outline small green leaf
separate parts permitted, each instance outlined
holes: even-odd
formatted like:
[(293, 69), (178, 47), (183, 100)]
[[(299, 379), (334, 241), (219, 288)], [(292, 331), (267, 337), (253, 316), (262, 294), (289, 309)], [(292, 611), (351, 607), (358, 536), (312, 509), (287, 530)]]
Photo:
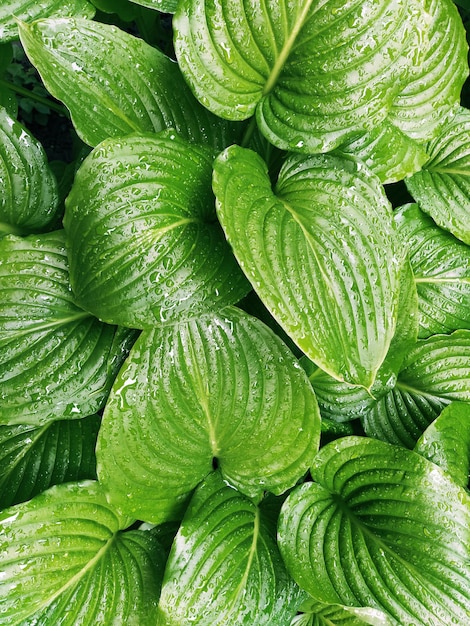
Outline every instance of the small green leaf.
[(58, 420), (37, 428), (26, 425), (0, 426), (0, 509), (28, 500), (53, 485), (85, 479), (96, 479), (95, 445), (101, 420), (97, 414), (78, 420)]
[(259, 497), (266, 490), (281, 494), (296, 483), (306, 472), (318, 448), (320, 429), (319, 413), (314, 394), (303, 371), (285, 345), (260, 321), (233, 307), (227, 307), (217, 314), (208, 315), (142, 333), (117, 378), (105, 410), (97, 445), (98, 476), (109, 492), (109, 500), (136, 518), (157, 523), (180, 515), (180, 504), (211, 470), (215, 457), (225, 480), (251, 497)]
[(0, 514), (0, 550), (2, 575), (0, 579), (0, 624), (7, 626), (14, 624), (60, 624), (64, 626), (88, 626), (92, 624), (128, 624), (136, 626), (147, 623), (154, 623), (164, 564), (164, 553), (149, 531), (122, 532), (133, 520), (121, 517), (110, 507), (100, 486), (97, 482), (86, 481), (53, 487), (30, 501), (7, 509)]
[(348, 437), (324, 446), (317, 456), (311, 471), (314, 483), (306, 483), (294, 490), (284, 503), (279, 522), (279, 546), (288, 570), (300, 586), (319, 601), (357, 607), (372, 607), (389, 614), (399, 624), (429, 625), (434, 624), (466, 624), (470, 618), (468, 599), (470, 592), (469, 566), (470, 558), (470, 500), (466, 492), (458, 486), (437, 466), (413, 452), (376, 440), (359, 437)]
[(130, 0), (131, 2), (147, 8), (154, 9), (166, 13), (174, 13), (178, 5), (178, 0)]
[(195, 142), (208, 143), (220, 149), (233, 142), (242, 130), (240, 125), (229, 124), (216, 118), (197, 102), (184, 81), (177, 64), (143, 41), (113, 26), (92, 21), (75, 19), (51, 19), (20, 25), (20, 37), (28, 57), (39, 72), (49, 92), (68, 107), (77, 133), (85, 143), (94, 146), (109, 137), (117, 137), (136, 132), (152, 132), (171, 127), (187, 139)]
[(396, 241), (390, 205), (378, 180), (364, 165), (352, 160), (330, 155), (303, 157), (292, 155), (284, 162), (274, 193), (264, 162), (252, 151), (232, 145), (216, 159), (213, 184), (217, 200), (217, 211), (227, 237), (242, 268), (267, 308), (303, 352), (321, 368), (339, 380), (370, 389), (385, 358), (395, 331), (398, 310), (399, 280), (404, 259)]
[(336, 604), (327, 604), (310, 599), (303, 603), (301, 609), (306, 612), (298, 616), (292, 621), (290, 626), (363, 626), (367, 625), (374, 626), (396, 626), (396, 622), (380, 610), (367, 607), (348, 607)]
[(442, 228), (450, 232), (465, 243), (470, 245), (470, 111), (461, 108), (457, 114), (446, 124), (438, 138), (430, 142), (425, 146), (430, 158), (421, 171), (406, 180), (406, 185), (411, 194), (422, 210), (431, 216), (434, 221)]
[(253, 626), (268, 626), (288, 624), (296, 609), (299, 599), (298, 590), (286, 572), (276, 544), (272, 521), (266, 518), (265, 513), (250, 500), (225, 484), (218, 474), (214, 473), (209, 476), (195, 493), (174, 542), (165, 571), (157, 620), (158, 626), (179, 626), (193, 622), (199, 626), (219, 626), (231, 624), (249, 624)]
[(52, 222), (56, 216), (58, 208), (58, 192), (56, 180), (49, 167), (48, 161), (42, 145), (19, 123), (10, 116), (4, 108), (0, 107), (0, 179), (2, 192), (0, 196), (0, 232), (26, 233), (42, 229)]
[(416, 444), (415, 451), (438, 465), (449, 474), (458, 485), (467, 488), (469, 479), (470, 459), (470, 404), (455, 402), (444, 409), (441, 414), (426, 430)]

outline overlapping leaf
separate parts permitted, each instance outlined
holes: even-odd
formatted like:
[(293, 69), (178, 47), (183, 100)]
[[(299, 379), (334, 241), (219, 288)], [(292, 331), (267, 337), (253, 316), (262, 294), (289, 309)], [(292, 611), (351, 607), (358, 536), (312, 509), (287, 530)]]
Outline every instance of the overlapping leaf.
[(336, 604), (327, 604), (310, 599), (302, 604), (301, 610), (306, 612), (300, 614), (293, 619), (290, 626), (363, 626), (367, 625), (372, 626), (396, 626), (396, 622), (380, 610), (367, 607), (347, 607)]
[(470, 248), (437, 226), (428, 216), (421, 212), (417, 205), (405, 205), (395, 212), (395, 218), (400, 236), (409, 253), (418, 293), (420, 333), (421, 339), (439, 333), (448, 333), (460, 329), (470, 329)]
[(249, 287), (233, 256), (215, 216), (214, 199), (211, 188), (212, 162), (213, 155), (210, 149), (193, 145), (168, 132), (158, 135), (131, 135), (122, 139), (109, 139), (98, 146), (81, 165), (66, 204), (64, 223), (70, 260), (71, 283), (77, 302), (102, 320), (134, 328), (146, 328), (179, 315), (194, 315), (215, 306), (235, 303), (247, 293)]
[(178, 4), (178, 0), (129, 0), (132, 2), (139, 5), (152, 9), (167, 13), (174, 13), (176, 9)]
[(182, 71), (199, 100), (220, 117), (237, 120), (246, 119), (255, 113), (260, 129), (271, 142), (281, 148), (312, 152), (324, 152), (332, 149), (357, 132), (370, 129), (383, 120), (407, 77), (409, 66), (419, 60), (421, 48), (426, 48), (426, 6), (421, 2), (417, 3), (400, 0), (375, 2), (348, 0), (340, 4), (330, 1), (315, 3), (310, 0), (291, 2), (264, 3), (255, 6), (242, 1), (182, 0), (175, 15), (175, 51)]
[(126, 344), (133, 334), (104, 324), (75, 305), (70, 289), (64, 232), (57, 231), (53, 233), (22, 238), (10, 235), (0, 239), (0, 374), (1, 424), (25, 423), (39, 425), (58, 418), (75, 418), (89, 415), (101, 408), (123, 358)]
[(249, 624), (253, 626), (268, 626), (288, 624), (296, 609), (299, 599), (298, 590), (286, 572), (275, 541), (275, 527), (263, 509), (235, 490), (227, 486), (218, 474), (214, 473), (208, 477), (195, 493), (174, 542), (165, 572), (158, 612), (158, 626), (179, 626), (183, 624), (195, 623), (201, 626), (220, 626), (230, 624)]
[(240, 130), (239, 125), (229, 124), (216, 118), (197, 102), (183, 79), (177, 64), (143, 41), (113, 26), (80, 19), (51, 19), (20, 25), (21, 41), (29, 58), (38, 70), (50, 93), (65, 103), (71, 113), (72, 120), (79, 136), (89, 145), (95, 146), (106, 138), (126, 135), (130, 133), (158, 131), (171, 127), (190, 140), (210, 144), (220, 149), (233, 142)]
[(6, 110), (0, 107), (0, 232), (7, 232), (18, 233), (35, 231), (46, 226), (54, 219), (58, 206), (58, 193), (56, 181), (49, 167), (48, 161), (42, 145), (20, 124), (9, 115)]
[(248, 495), (255, 497), (267, 490), (280, 494), (293, 486), (307, 470), (318, 448), (320, 427), (318, 410), (314, 394), (304, 373), (283, 343), (260, 321), (230, 306), (217, 314), (204, 316), (142, 334), (117, 378), (105, 410), (97, 447), (98, 475), (108, 490), (111, 501), (139, 519), (158, 522), (178, 514), (178, 505), (212, 469), (213, 459), (217, 460), (224, 478)]
[(65, 626), (88, 626), (92, 624), (124, 624), (137, 625), (154, 622), (164, 564), (163, 552), (151, 533), (142, 531), (121, 532), (133, 521), (118, 515), (109, 505), (101, 488), (96, 482), (87, 481), (54, 487), (30, 501), (7, 509), (0, 514), (0, 559), (2, 574), (0, 581), (0, 624), (7, 626), (14, 624), (61, 624)]
[(79, 480), (96, 478), (95, 467), (95, 444), (101, 420), (97, 414), (77, 420), (58, 420), (37, 428), (26, 425), (0, 426), (0, 509), (28, 500), (53, 485)]
[(408, 189), (423, 211), (429, 214), (440, 227), (450, 232), (465, 243), (470, 245), (470, 111), (461, 108), (457, 114), (446, 124), (438, 138), (428, 143), (426, 149), (431, 158), (421, 170), (405, 181)]
[(375, 440), (359, 437), (351, 437), (334, 442), (322, 448), (312, 469), (312, 477), (316, 482), (303, 484), (289, 496), (282, 509), (279, 525), (279, 545), (288, 569), (300, 586), (320, 601), (354, 606), (370, 606), (386, 612), (400, 624), (428, 625), (433, 624), (464, 624), (470, 619), (468, 600), (470, 592), (468, 570), (470, 559), (470, 501), (465, 491), (459, 487), (437, 466), (413, 452)]
[(232, 145), (216, 159), (214, 179), (218, 215), (228, 239), (241, 266), (263, 302), (287, 333), (311, 360), (337, 379), (370, 388), (387, 354), (396, 327), (400, 276), (404, 254), (398, 249), (392, 224), (391, 209), (377, 178), (361, 163), (331, 155), (304, 157), (292, 155), (282, 167), (274, 193), (263, 161), (253, 152)]

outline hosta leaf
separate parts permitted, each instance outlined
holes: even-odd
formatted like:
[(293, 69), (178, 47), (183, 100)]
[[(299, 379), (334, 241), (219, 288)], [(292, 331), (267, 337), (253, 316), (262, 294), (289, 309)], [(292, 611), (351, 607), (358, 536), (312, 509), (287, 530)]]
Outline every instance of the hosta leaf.
[(436, 335), (424, 340), (420, 340), (407, 356), (400, 371), (395, 388), (385, 396), (369, 411), (363, 415), (365, 432), (369, 435), (408, 447), (413, 448), (417, 440), (430, 423), (437, 418), (444, 407), (452, 401), (470, 401), (470, 331), (462, 330), (449, 335)]
[(167, 13), (174, 13), (176, 10), (178, 4), (178, 0), (129, 0), (133, 3), (152, 9)]
[(95, 467), (95, 446), (100, 423), (99, 416), (94, 415), (78, 420), (58, 420), (37, 428), (26, 425), (0, 426), (0, 509), (28, 500), (53, 485), (73, 481), (96, 478)]
[(385, 1), (351, 0), (339, 3), (330, 1), (320, 3), (309, 0), (266, 2), (256, 6), (243, 2), (216, 2), (212, 0), (181, 0), (174, 18), (176, 55), (182, 71), (198, 99), (218, 116), (236, 120), (246, 119), (254, 114), (263, 133), (275, 145), (284, 149), (320, 152), (331, 150), (358, 131), (371, 129), (384, 118), (406, 79), (408, 67), (418, 59), (425, 37), (425, 7), (419, 7), (419, 16), (413, 3), (401, 0)]
[(380, 610), (367, 607), (347, 607), (336, 604), (327, 604), (310, 599), (303, 603), (301, 609), (306, 612), (295, 617), (292, 621), (290, 626), (363, 626), (367, 625), (374, 626), (396, 626), (396, 622)]
[(310, 359), (337, 379), (370, 388), (386, 355), (395, 331), (402, 253), (396, 246), (390, 207), (377, 178), (361, 163), (331, 155), (304, 157), (293, 155), (283, 164), (274, 193), (264, 162), (257, 154), (233, 145), (216, 159), (213, 185), (217, 199), (218, 215), (227, 237), (242, 268), (266, 306), (287, 333)]
[(57, 231), (49, 234), (20, 238), (10, 235), (0, 239), (0, 374), (1, 424), (26, 423), (37, 426), (54, 419), (83, 417), (97, 411), (104, 403), (116, 373), (125, 355), (126, 343), (132, 339), (132, 334), (104, 324), (76, 306), (70, 290), (64, 231)]
[(98, 483), (87, 481), (53, 487), (30, 501), (7, 509), (0, 514), (0, 559), (2, 574), (0, 581), (0, 624), (7, 626), (14, 624), (60, 624), (64, 626), (80, 626), (118, 624), (140, 625), (154, 622), (164, 564), (162, 550), (150, 532), (141, 531), (122, 532), (133, 520), (120, 517), (109, 505)]
[(73, 16), (87, 18), (92, 18), (95, 13), (95, 8), (86, 0), (5, 0), (0, 7), (0, 41), (5, 42), (18, 38), (17, 20), (25, 21), (29, 22), (36, 19), (54, 16), (59, 17)]
[(390, 113), (390, 120), (408, 136), (418, 141), (432, 140), (442, 131), (447, 121), (458, 109), (462, 87), (468, 75), (468, 66), (467, 57), (468, 49), (465, 30), (460, 16), (452, 0), (425, 0), (426, 12), (431, 16), (430, 25), (427, 35), (429, 43), (420, 62), (415, 64), (406, 85), (395, 101)]
[(441, 414), (426, 430), (417, 442), (415, 451), (432, 461), (448, 472), (456, 483), (463, 487), (468, 487), (470, 463), (470, 404), (455, 402), (444, 409)]
[(51, 19), (20, 25), (21, 41), (29, 58), (38, 70), (48, 90), (68, 107), (77, 133), (85, 143), (95, 146), (108, 137), (122, 136), (135, 132), (151, 132), (173, 127), (183, 136), (192, 141), (211, 144), (220, 149), (231, 143), (240, 131), (239, 127), (219, 120), (198, 103), (187, 86), (176, 63), (145, 42), (113, 26), (87, 20), (63, 19), (57, 20)]
[(405, 205), (395, 212), (395, 218), (400, 237), (408, 250), (417, 288), (419, 308), (420, 338), (425, 338), (434, 334), (447, 333), (460, 329), (470, 329), (470, 248), (436, 225), (430, 217), (421, 212), (417, 205)]
[(195, 622), (199, 626), (218, 626), (230, 624), (249, 624), (253, 626), (267, 626), (288, 624), (295, 612), (299, 597), (298, 590), (286, 572), (275, 541), (275, 528), (263, 509), (235, 490), (225, 485), (218, 474), (214, 473), (208, 477), (195, 493), (174, 542), (165, 571), (158, 613), (158, 626), (178, 626)]
[(285, 345), (260, 321), (230, 306), (217, 314), (209, 315), (142, 333), (116, 380), (105, 410), (97, 446), (98, 476), (108, 490), (111, 501), (134, 517), (156, 523), (179, 515), (179, 505), (211, 470), (215, 458), (224, 478), (249, 496), (258, 497), (265, 489), (280, 494), (293, 486), (307, 470), (317, 450), (320, 430), (319, 415), (315, 397), (304, 373)]
[(348, 437), (329, 444), (320, 450), (311, 471), (315, 483), (305, 483), (290, 495), (283, 506), (279, 522), (279, 545), (288, 570), (300, 586), (320, 601), (355, 606), (369, 606), (387, 612), (401, 625), (466, 624), (470, 617), (468, 602), (470, 591), (469, 567), (470, 557), (470, 498), (439, 467), (413, 452), (383, 442), (362, 437)]
[(470, 245), (470, 111), (461, 108), (457, 114), (447, 123), (439, 137), (425, 145), (430, 158), (421, 171), (406, 180), (407, 188), (422, 210), (430, 215), (435, 222), (442, 228), (449, 231), (464, 242)]
[(49, 167), (47, 157), (40, 143), (19, 123), (10, 116), (4, 108), (0, 108), (0, 231), (16, 233), (35, 231), (44, 227), (55, 218), (58, 207), (58, 193), (56, 181)]

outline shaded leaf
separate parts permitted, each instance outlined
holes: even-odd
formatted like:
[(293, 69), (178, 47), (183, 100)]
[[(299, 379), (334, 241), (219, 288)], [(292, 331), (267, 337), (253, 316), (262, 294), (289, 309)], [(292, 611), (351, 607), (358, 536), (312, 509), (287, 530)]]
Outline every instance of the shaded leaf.
[(375, 626), (396, 626), (396, 622), (380, 610), (364, 607), (348, 607), (336, 604), (327, 604), (310, 599), (303, 603), (301, 609), (306, 612), (293, 619), (290, 626), (362, 626), (366, 625)]
[(148, 8), (157, 10), (166, 13), (174, 13), (176, 10), (178, 4), (178, 0), (129, 0), (132, 2), (141, 6)]

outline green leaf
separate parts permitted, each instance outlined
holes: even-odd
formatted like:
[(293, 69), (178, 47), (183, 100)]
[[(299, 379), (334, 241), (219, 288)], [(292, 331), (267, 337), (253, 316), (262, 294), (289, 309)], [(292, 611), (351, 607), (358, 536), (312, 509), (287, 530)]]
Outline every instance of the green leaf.
[(73, 16), (87, 18), (93, 18), (96, 9), (86, 0), (39, 0), (4, 0), (0, 8), (0, 42), (6, 42), (18, 38), (18, 31), (17, 20), (28, 22), (41, 18), (52, 17), (64, 17)]
[(275, 541), (275, 529), (261, 508), (235, 490), (225, 485), (218, 474), (214, 473), (208, 477), (195, 493), (174, 542), (165, 571), (158, 611), (158, 626), (178, 626), (195, 622), (199, 626), (218, 626), (230, 624), (249, 624), (253, 626), (271, 626), (275, 624), (288, 624), (295, 612), (299, 597), (298, 590), (286, 572)]
[(131, 2), (147, 8), (154, 9), (166, 13), (174, 13), (178, 5), (178, 0), (130, 0)]
[(421, 212), (417, 205), (406, 205), (395, 211), (395, 219), (400, 237), (408, 250), (418, 293), (420, 338), (425, 338), (435, 334), (443, 333), (447, 334), (459, 329), (470, 329), (470, 248), (448, 233), (437, 227), (430, 217)]
[(108, 137), (117, 137), (136, 132), (153, 132), (172, 127), (190, 141), (210, 144), (220, 149), (233, 142), (241, 131), (240, 125), (229, 124), (219, 120), (198, 103), (185, 83), (177, 64), (139, 38), (134, 37), (113, 26), (80, 19), (51, 19), (20, 25), (20, 37), (28, 57), (39, 72), (48, 90), (68, 107), (77, 133), (85, 143), (95, 146)]
[[(459, 107), (462, 88), (469, 72), (467, 59), (468, 47), (465, 30), (460, 16), (452, 0), (425, 0), (425, 11), (431, 16), (427, 32), (428, 44), (424, 49), (424, 53), (419, 63), (414, 64), (411, 73), (403, 90), (396, 99), (390, 113), (389, 119), (408, 136), (419, 142), (435, 139), (444, 130), (446, 123)], [(428, 17), (424, 12), (423, 19)]]
[(337, 3), (302, 0), (291, 2), (262, 3), (255, 7), (240, 1), (182, 0), (178, 6), (173, 23), (175, 31), (175, 51), (181, 69), (197, 98), (214, 113), (226, 119), (243, 120), (255, 114), (260, 129), (270, 142), (280, 148), (312, 152), (324, 152), (332, 149), (359, 132), (371, 129), (381, 122), (407, 79), (409, 67), (419, 61), (422, 46), (426, 39), (426, 8), (409, 2), (382, 0), (373, 2), (350, 0)]
[(35, 428), (28, 425), (0, 426), (0, 509), (28, 500), (53, 485), (79, 480), (96, 478), (95, 465), (95, 446), (101, 419), (96, 414), (79, 420), (60, 420)]
[(60, 624), (64, 626), (88, 626), (92, 624), (126, 624), (137, 625), (154, 622), (164, 564), (162, 550), (150, 532), (138, 531), (122, 532), (132, 521), (119, 516), (109, 505), (98, 483), (87, 481), (54, 487), (30, 501), (5, 510), (0, 515), (0, 550), (2, 569), (0, 584), (0, 624), (7, 626), (15, 624)]
[(290, 494), (281, 511), (278, 534), (280, 549), (288, 570), (300, 586), (321, 602), (338, 603), (355, 607), (367, 606), (384, 611), (401, 624), (427, 625), (436, 624), (466, 624), (470, 617), (468, 599), (470, 592), (469, 566), (470, 558), (470, 501), (465, 491), (459, 487), (437, 466), (413, 452), (375, 440), (362, 437), (349, 437), (327, 445), (321, 449), (311, 470), (314, 483), (305, 483)]
[(426, 150), (431, 157), (422, 170), (405, 181), (409, 191), (424, 212), (430, 215), (435, 222), (442, 228), (450, 232), (465, 243), (470, 245), (470, 110), (461, 108), (457, 114), (447, 123), (439, 137), (426, 145)]
[(415, 451), (438, 465), (449, 474), (458, 485), (467, 488), (469, 480), (470, 458), (470, 404), (454, 402), (444, 409), (441, 414), (426, 430), (416, 444)]
[(47, 157), (41, 144), (19, 123), (10, 116), (4, 108), (0, 107), (0, 180), (2, 191), (0, 198), (0, 232), (25, 233), (44, 228), (55, 219), (58, 208), (58, 193), (56, 180), (49, 167)]
[(287, 333), (310, 359), (335, 378), (370, 389), (388, 351), (396, 326), (399, 283), (404, 254), (397, 248), (390, 205), (377, 178), (361, 163), (331, 155), (304, 157), (292, 155), (284, 162), (274, 193), (264, 162), (257, 154), (233, 145), (216, 159), (213, 184), (217, 200), (218, 215), (227, 237), (242, 268), (265, 305)]
[(292, 621), (290, 626), (362, 626), (366, 625), (377, 626), (396, 626), (396, 622), (380, 610), (367, 607), (348, 607), (336, 604), (327, 604), (310, 599), (303, 603), (301, 609), (306, 612), (299, 615)]
[(110, 501), (136, 518), (157, 523), (177, 517), (188, 495), (211, 470), (215, 458), (225, 479), (250, 497), (258, 497), (266, 490), (281, 494), (296, 483), (306, 472), (318, 448), (320, 428), (319, 414), (314, 394), (303, 371), (285, 345), (260, 321), (233, 307), (229, 307), (217, 313), (142, 333), (117, 378), (105, 410), (97, 448), (98, 477), (108, 489)]
[(38, 426), (55, 419), (83, 417), (92, 414), (102, 407), (118, 369), (124, 357), (127, 344), (133, 338), (133, 334), (102, 323), (75, 305), (70, 289), (64, 232), (59, 231), (48, 234), (21, 238), (10, 235), (0, 239), (0, 316), (0, 378), (1, 424), (26, 424)]
[(104, 321), (134, 328), (150, 328), (161, 322), (237, 302), (247, 293), (249, 287), (233, 256), (215, 216), (214, 197), (211, 189), (212, 153), (208, 148), (191, 144), (169, 133), (158, 135), (132, 135), (122, 139), (109, 139), (98, 146), (87, 158), (78, 170), (72, 190), (66, 201), (64, 224), (70, 261), (71, 284), (78, 304)]

